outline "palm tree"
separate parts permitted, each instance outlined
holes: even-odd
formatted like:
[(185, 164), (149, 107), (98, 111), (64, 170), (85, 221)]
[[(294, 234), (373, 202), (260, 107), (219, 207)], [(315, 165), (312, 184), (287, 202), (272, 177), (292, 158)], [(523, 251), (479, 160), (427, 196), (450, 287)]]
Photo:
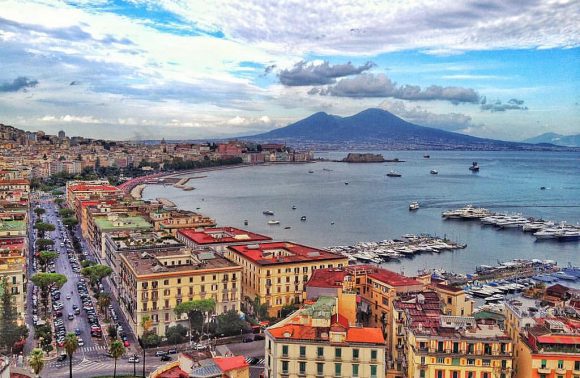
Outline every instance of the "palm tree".
[(43, 351), (39, 348), (36, 348), (31, 351), (30, 357), (29, 355), (28, 361), (33, 370), (36, 376), (37, 374), (37, 377), (42, 369), (43, 369), (44, 365), (44, 355)]
[(78, 348), (78, 346), (79, 346), (77, 337), (75, 333), (68, 333), (65, 337), (64, 343), (64, 347), (69, 359), (69, 377), (71, 378), (73, 377), (72, 372), (72, 357), (74, 353)]
[(123, 355), (125, 351), (125, 348), (122, 342), (118, 340), (116, 340), (111, 343), (109, 352), (110, 351), (111, 355), (114, 359), (114, 371), (113, 378), (116, 378), (117, 359)]
[(101, 312), (104, 314), (106, 322), (108, 319), (108, 314), (107, 309), (108, 307), (111, 303), (111, 298), (109, 294), (110, 293), (100, 293), (98, 298), (97, 303)]

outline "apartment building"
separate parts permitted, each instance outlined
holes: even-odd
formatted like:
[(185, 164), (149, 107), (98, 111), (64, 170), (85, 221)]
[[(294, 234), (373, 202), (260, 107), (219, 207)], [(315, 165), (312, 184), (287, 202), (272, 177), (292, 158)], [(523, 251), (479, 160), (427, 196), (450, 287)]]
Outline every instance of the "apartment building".
[(346, 266), (348, 262), (346, 257), (323, 250), (290, 242), (267, 242), (256, 244), (246, 244), (229, 246), (224, 254), (226, 258), (242, 267), (243, 271), (242, 281), (243, 295), (251, 300), (257, 296), (261, 303), (267, 303), (270, 316), (280, 316), (280, 311), (285, 305), (289, 305), (302, 303), (303, 292), (306, 284), (315, 270), (320, 269)]
[(232, 245), (251, 244), (260, 242), (271, 241), (270, 237), (232, 227), (216, 227), (212, 228), (192, 229), (181, 229), (177, 231), (176, 238), (186, 245), (192, 248), (210, 248), (215, 251), (221, 253), (225, 253), (228, 246)]
[(27, 240), (25, 237), (8, 237), (4, 238), (0, 238), (0, 287), (4, 281), (7, 285), (0, 290), (8, 290), (13, 294), (14, 302), (19, 317), (22, 321), (25, 315), (26, 293), (26, 270)]
[(119, 298), (130, 317), (130, 324), (137, 336), (143, 333), (141, 322), (144, 316), (149, 316), (154, 322), (153, 330), (159, 335), (163, 336), (169, 326), (180, 323), (189, 329), (186, 316), (177, 317), (174, 312), (175, 305), (185, 301), (213, 298), (216, 303), (215, 314), (218, 315), (229, 310), (240, 310), (242, 268), (215, 253), (195, 251), (187, 247), (176, 250), (159, 250), (153, 253), (137, 251), (119, 252)]
[(195, 212), (182, 210), (167, 210), (162, 209), (150, 213), (149, 216), (153, 224), (156, 231), (162, 230), (170, 233), (175, 236), (179, 230), (195, 228), (212, 227), (216, 225), (215, 220)]

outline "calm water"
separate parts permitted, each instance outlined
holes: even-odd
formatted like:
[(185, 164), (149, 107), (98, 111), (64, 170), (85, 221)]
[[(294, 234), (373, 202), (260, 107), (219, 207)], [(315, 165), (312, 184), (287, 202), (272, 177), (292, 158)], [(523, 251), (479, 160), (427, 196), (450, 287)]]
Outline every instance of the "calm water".
[[(187, 192), (171, 187), (152, 185), (145, 189), (144, 198), (164, 197), (174, 201), (179, 208), (198, 211), (215, 218), (220, 225), (230, 225), (269, 235), (278, 240), (289, 240), (319, 247), (397, 238), (406, 233), (426, 233), (447, 237), (469, 245), (466, 249), (438, 254), (425, 254), (384, 265), (393, 270), (412, 275), (421, 268), (441, 268), (458, 272), (472, 272), (478, 264), (495, 264), (499, 260), (518, 258), (555, 259), (563, 266), (569, 262), (580, 266), (580, 243), (535, 242), (535, 238), (518, 230), (500, 230), (481, 226), (479, 222), (442, 220), (441, 211), (471, 203), (497, 211), (513, 213), (572, 223), (580, 223), (580, 153), (499, 152), (430, 152), (431, 159), (424, 159), (421, 152), (387, 152), (382, 152), (386, 159), (396, 157), (407, 162), (401, 163), (354, 164), (326, 162), (302, 165), (261, 166), (202, 173), (208, 177), (189, 181), (195, 190)], [(409, 202), (418, 200), (422, 207), (416, 212), (408, 212)], [(467, 169), (475, 159), (482, 169), (475, 175)], [(319, 154), (323, 158), (338, 159), (345, 157), (344, 153)], [(384, 176), (391, 170), (399, 171), (404, 177), (392, 178)], [(261, 213), (265, 210), (275, 211), (275, 217), (266, 217)], [(269, 219), (279, 220), (281, 225), (273, 226), (266, 224)], [(438, 169), (439, 175), (430, 175), (430, 169)], [(299, 221), (302, 214), (308, 218), (306, 222)], [(244, 227), (243, 220), (249, 220), (249, 225)]]

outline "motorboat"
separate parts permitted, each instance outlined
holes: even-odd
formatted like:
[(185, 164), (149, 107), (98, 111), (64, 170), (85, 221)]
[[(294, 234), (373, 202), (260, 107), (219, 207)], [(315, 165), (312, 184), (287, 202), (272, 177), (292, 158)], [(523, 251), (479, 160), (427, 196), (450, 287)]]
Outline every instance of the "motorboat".
[(399, 173), (395, 171), (390, 171), (390, 172), (386, 174), (386, 176), (391, 177), (402, 177), (402, 174)]
[(428, 154), (424, 154), (423, 157), (427, 159), (431, 158), (430, 157), (430, 155)]
[(280, 223), (280, 221), (276, 220), (271, 220), (267, 222), (270, 225), (279, 225)]
[(480, 168), (477, 162), (473, 161), (475, 162), (472, 162), (472, 166), (469, 167), (469, 171), (470, 170), (473, 172), (478, 172)]
[(306, 219), (306, 216), (301, 216), (300, 220), (302, 221), (306, 221), (307, 217)]
[(431, 171), (430, 169), (430, 174), (435, 175), (439, 174), (438, 173), (438, 171), (434, 169), (432, 169)]
[(292, 207), (292, 210), (296, 210), (296, 206), (294, 204)]
[(412, 211), (418, 210), (420, 206), (418, 202), (416, 201), (412, 201), (414, 202), (411, 202), (409, 206), (409, 210)]
[(263, 211), (264, 216), (265, 215), (272, 216), (274, 215), (274, 212), (270, 210), (265, 210), (267, 211)]

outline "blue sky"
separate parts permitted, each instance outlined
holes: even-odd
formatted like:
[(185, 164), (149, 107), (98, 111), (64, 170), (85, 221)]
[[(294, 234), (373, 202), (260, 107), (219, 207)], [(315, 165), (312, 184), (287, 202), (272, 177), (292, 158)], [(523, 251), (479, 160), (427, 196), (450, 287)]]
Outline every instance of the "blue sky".
[(280, 1), (115, 0), (39, 1), (0, 0), (0, 122), (31, 130), (44, 130), (55, 133), (62, 128), (70, 135), (126, 139), (155, 138), (195, 138), (248, 135), (280, 127), (318, 111), (347, 116), (370, 107), (382, 107), (413, 123), (479, 136), (517, 141), (546, 132), (580, 133), (580, 25), (580, 3), (576, 1), (499, 1), (459, 2), (452, 0), (388, 0)]

